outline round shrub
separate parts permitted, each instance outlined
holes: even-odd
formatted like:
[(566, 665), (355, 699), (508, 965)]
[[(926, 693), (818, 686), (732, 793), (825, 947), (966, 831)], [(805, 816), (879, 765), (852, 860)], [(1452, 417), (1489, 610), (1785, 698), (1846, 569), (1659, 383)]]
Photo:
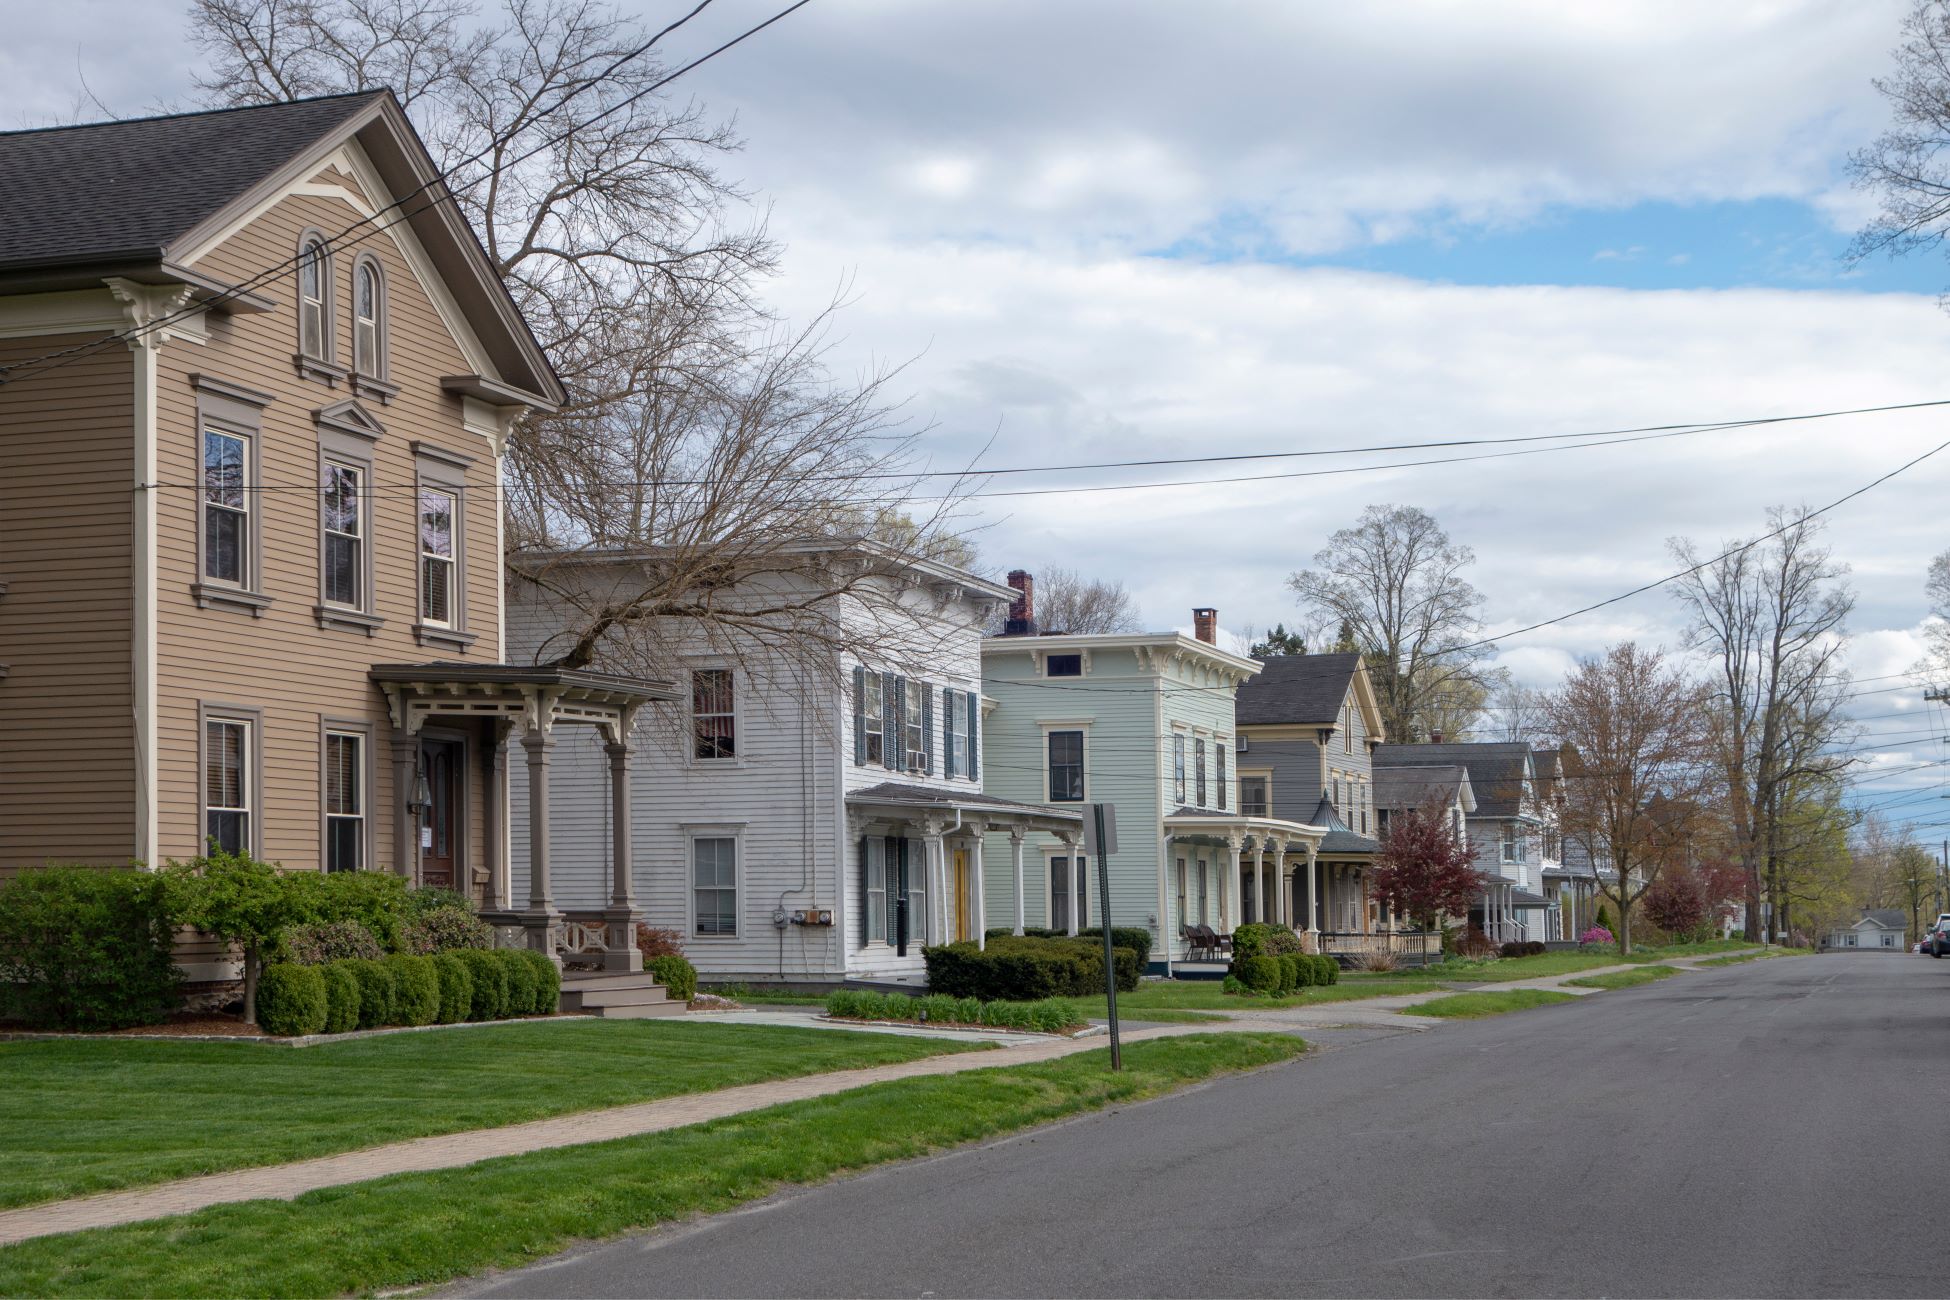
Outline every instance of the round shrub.
[(429, 957), (397, 953), (384, 959), (382, 964), (391, 971), (394, 981), (394, 1014), (396, 1023), (409, 1026), (433, 1024), (440, 1010), (440, 994), (438, 976)]
[(317, 968), (289, 963), (268, 966), (259, 979), (256, 1004), (259, 1027), (269, 1034), (285, 1038), (323, 1033), (327, 1025), (327, 992), (324, 978)]
[(525, 1007), (513, 1005), (513, 996), (511, 992), (511, 1013), (542, 1015), (552, 1015), (558, 1010), (561, 978), (560, 968), (547, 955), (532, 949), (510, 950), (517, 964), (526, 967), (532, 980), (530, 996)]
[(0, 1015), (17, 1018), (36, 1029), (104, 1030), (161, 1022), (178, 1003), (181, 976), (172, 963), (174, 924), (165, 880), (155, 873), (126, 869), (51, 867), (24, 871), (0, 887)]
[(344, 964), (336, 962), (317, 967), (325, 985), (326, 1001), (326, 1023), (323, 1032), (336, 1034), (352, 1031), (358, 1027), (361, 1007), (361, 989), (357, 978)]
[(1339, 982), (1341, 968), (1338, 962), (1332, 957), (1325, 955), (1317, 955), (1312, 958), (1316, 971), (1316, 981), (1319, 985), (1330, 986)]
[(282, 933), (279, 947), (283, 960), (302, 965), (319, 966), (335, 961), (354, 958), (377, 959), (385, 954), (376, 936), (361, 923), (350, 919), (289, 927)]
[(493, 932), (487, 924), (465, 909), (451, 906), (428, 908), (402, 924), (400, 935), (401, 951), (412, 955), (429, 956), (441, 952), (463, 949), (486, 949), (492, 946)]
[(681, 955), (666, 954), (651, 959), (650, 969), (659, 984), (663, 985), (670, 1000), (688, 1003), (696, 995), (697, 973), (693, 965)]
[(1275, 959), (1279, 962), (1281, 969), (1281, 993), (1292, 993), (1302, 984), (1301, 972), (1302, 954), (1294, 953), (1278, 953)]
[(1281, 963), (1276, 958), (1261, 952), (1235, 961), (1235, 971), (1241, 983), (1256, 992), (1265, 993), (1277, 993), (1282, 981)]
[(466, 949), (451, 954), (466, 963), (472, 982), (472, 994), (467, 1018), (472, 1021), (483, 1021), (504, 1018), (508, 1009), (509, 985), (506, 965), (497, 955), (497, 950)]
[(393, 971), (380, 962), (367, 959), (349, 959), (341, 964), (358, 982), (360, 993), (360, 1008), (357, 1025), (358, 1029), (371, 1029), (396, 1023), (394, 1003), (395, 992)]
[(451, 889), (432, 886), (419, 886), (406, 891), (404, 898), (404, 909), (409, 916), (420, 915), (433, 910), (455, 909), (471, 914), (473, 910), (472, 902), (466, 895)]
[(470, 1012), (473, 993), (473, 983), (468, 964), (450, 952), (436, 954), (429, 959), (433, 964), (439, 984), (440, 1005), (436, 1019), (438, 1023), (445, 1024), (466, 1021)]
[(537, 991), (537, 976), (534, 968), (522, 955), (523, 950), (504, 949), (495, 951), (494, 955), (502, 964), (507, 978), (507, 991), (504, 1014), (508, 1016), (521, 1016), (531, 1014)]

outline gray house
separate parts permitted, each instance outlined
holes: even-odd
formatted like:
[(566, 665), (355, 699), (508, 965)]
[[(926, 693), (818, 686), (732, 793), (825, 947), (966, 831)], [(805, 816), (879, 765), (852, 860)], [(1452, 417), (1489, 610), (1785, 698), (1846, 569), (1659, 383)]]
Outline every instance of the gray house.
[[(1298, 818), (1325, 830), (1317, 852), (1313, 913), (1303, 928), (1320, 934), (1320, 951), (1351, 954), (1368, 950), (1421, 951), (1424, 937), (1403, 935), (1395, 917), (1370, 895), (1370, 883), (1379, 832), (1373, 754), (1385, 737), (1378, 705), (1363, 657), (1353, 652), (1269, 657), (1262, 661), (1262, 673), (1240, 686), (1235, 703), (1241, 810), (1255, 815)], [(1306, 903), (1297, 903), (1297, 914), (1306, 915)]]

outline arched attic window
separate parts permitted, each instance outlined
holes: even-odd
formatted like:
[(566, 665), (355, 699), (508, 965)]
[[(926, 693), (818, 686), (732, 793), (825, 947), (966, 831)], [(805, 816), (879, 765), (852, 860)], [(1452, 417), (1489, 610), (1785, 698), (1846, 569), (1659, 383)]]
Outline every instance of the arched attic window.
[(386, 374), (386, 301), (384, 277), (377, 259), (370, 254), (364, 254), (356, 262), (353, 273), (353, 366), (355, 374), (369, 379), (384, 379)]
[(300, 239), (297, 273), (298, 349), (300, 360), (330, 363), (332, 346), (332, 260), (325, 241), (319, 233), (308, 231)]

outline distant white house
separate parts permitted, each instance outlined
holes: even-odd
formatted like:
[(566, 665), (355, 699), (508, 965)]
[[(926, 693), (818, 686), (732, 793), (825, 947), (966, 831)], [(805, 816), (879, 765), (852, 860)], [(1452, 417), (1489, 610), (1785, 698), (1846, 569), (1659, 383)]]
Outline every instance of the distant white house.
[(1823, 948), (1830, 950), (1852, 951), (1857, 950), (1906, 951), (1906, 915), (1899, 909), (1865, 909), (1862, 917), (1851, 925), (1834, 927), (1823, 939)]

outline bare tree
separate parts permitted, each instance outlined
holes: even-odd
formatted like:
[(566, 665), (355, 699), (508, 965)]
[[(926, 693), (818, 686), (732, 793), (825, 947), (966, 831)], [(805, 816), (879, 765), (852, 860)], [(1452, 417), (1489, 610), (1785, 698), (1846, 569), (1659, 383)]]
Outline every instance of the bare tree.
[[(1672, 863), (1689, 861), (1693, 839), (1701, 828), (1702, 806), (1712, 768), (1705, 690), (1667, 664), (1661, 652), (1627, 642), (1610, 648), (1602, 658), (1582, 662), (1547, 700), (1545, 711), (1551, 731), (1580, 755), (1578, 772), (1565, 781), (1559, 818), (1563, 834), (1587, 848), (1596, 888), (1618, 907), (1620, 951), (1630, 952), (1632, 908)], [(1594, 865), (1602, 862), (1612, 870), (1609, 880)]]
[(1850, 154), (1848, 169), (1857, 188), (1873, 193), (1881, 206), (1876, 216), (1856, 236), (1846, 256), (1853, 262), (1879, 252), (1898, 255), (1941, 248), (1950, 236), (1950, 103), (1950, 4), (1943, 0), (1916, 0), (1901, 24), (1899, 43), (1892, 52), (1895, 73), (1872, 83), (1890, 105), (1894, 121), (1873, 143)]
[(1498, 739), (1529, 744), (1534, 748), (1547, 746), (1556, 740), (1550, 729), (1548, 710), (1548, 692), (1518, 683), (1506, 676), (1492, 694), (1489, 710), (1494, 716), (1493, 722), (1485, 728)]
[(1367, 659), (1389, 737), (1406, 742), (1440, 729), (1449, 735), (1465, 733), (1486, 699), (1487, 675), (1481, 665), (1491, 647), (1478, 643), (1483, 597), (1462, 575), (1475, 558), (1468, 547), (1454, 544), (1432, 516), (1414, 506), (1369, 506), (1355, 526), (1335, 532), (1314, 558), (1317, 568), (1293, 573), (1287, 582), (1302, 604), (1324, 623), (1339, 623)]
[(1834, 741), (1849, 728), (1843, 713), (1847, 680), (1842, 661), (1853, 595), (1843, 579), (1846, 572), (1819, 543), (1820, 526), (1802, 512), (1770, 509), (1768, 533), (1752, 542), (1728, 544), (1711, 560), (1701, 560), (1693, 543), (1683, 539), (1670, 543), (1674, 555), (1691, 570), (1674, 591), (1692, 618), (1688, 644), (1710, 657), (1716, 681), (1712, 700), (1715, 740), (1735, 842), (1748, 877), (1747, 939), (1758, 942), (1764, 879), (1776, 903), (1776, 930), (1788, 925), (1783, 875), (1785, 811), (1794, 797), (1809, 795), (1811, 784), (1836, 778), (1848, 760), (1835, 752)]
[(1038, 625), (1046, 630), (1077, 634), (1133, 632), (1145, 630), (1137, 606), (1120, 582), (1086, 578), (1074, 570), (1052, 566), (1037, 571), (1035, 581), (1035, 606)]

